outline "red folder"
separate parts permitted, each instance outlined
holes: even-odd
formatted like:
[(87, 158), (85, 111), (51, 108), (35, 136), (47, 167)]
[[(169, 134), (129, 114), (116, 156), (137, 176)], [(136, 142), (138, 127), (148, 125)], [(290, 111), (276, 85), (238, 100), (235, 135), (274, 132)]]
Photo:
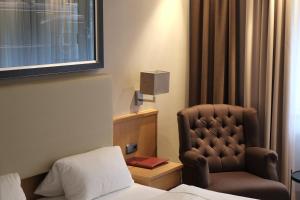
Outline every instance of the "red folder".
[(157, 166), (167, 163), (168, 159), (153, 157), (133, 157), (126, 160), (127, 165), (129, 165), (139, 167), (150, 169), (152, 169), (156, 167)]

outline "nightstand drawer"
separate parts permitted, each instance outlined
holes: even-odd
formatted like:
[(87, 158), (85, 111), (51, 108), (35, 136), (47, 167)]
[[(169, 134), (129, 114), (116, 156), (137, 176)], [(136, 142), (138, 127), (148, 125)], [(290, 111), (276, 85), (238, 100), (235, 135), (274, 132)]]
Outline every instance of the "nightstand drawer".
[(130, 165), (129, 169), (135, 182), (141, 184), (161, 189), (166, 190), (172, 189), (173, 188), (181, 184), (181, 174), (182, 164), (178, 163), (169, 162), (169, 163), (158, 167), (153, 169), (147, 169), (136, 167), (131, 167)]
[(181, 170), (178, 170), (171, 173), (160, 177), (149, 182), (151, 183), (147, 184), (152, 187), (159, 188), (157, 189), (169, 190), (181, 184)]

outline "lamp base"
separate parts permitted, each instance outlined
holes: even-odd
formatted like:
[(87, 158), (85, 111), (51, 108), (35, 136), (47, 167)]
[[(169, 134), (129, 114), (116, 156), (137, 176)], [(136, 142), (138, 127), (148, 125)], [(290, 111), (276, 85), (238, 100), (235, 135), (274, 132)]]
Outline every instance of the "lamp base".
[(135, 93), (135, 104), (136, 106), (140, 106), (144, 103), (142, 102), (150, 102), (154, 103), (156, 100), (156, 96), (155, 98), (154, 94), (152, 99), (145, 99), (144, 100), (143, 95), (140, 91), (136, 90)]
[(138, 90), (136, 90), (135, 93), (135, 105), (137, 106), (141, 106), (143, 103), (143, 94)]

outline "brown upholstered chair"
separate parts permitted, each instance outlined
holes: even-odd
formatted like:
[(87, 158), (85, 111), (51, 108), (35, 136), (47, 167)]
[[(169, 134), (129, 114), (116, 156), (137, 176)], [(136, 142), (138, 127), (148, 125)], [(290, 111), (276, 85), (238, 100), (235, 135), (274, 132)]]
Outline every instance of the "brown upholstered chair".
[(178, 112), (178, 121), (180, 144), (179, 157), (183, 164), (183, 183), (193, 185), (211, 190), (265, 200), (289, 200), (289, 195), (288, 190), (282, 183), (278, 182), (277, 165), (277, 161), (278, 157), (276, 152), (258, 147), (258, 123), (256, 111), (253, 109), (247, 109), (242, 107), (226, 105), (198, 105)]

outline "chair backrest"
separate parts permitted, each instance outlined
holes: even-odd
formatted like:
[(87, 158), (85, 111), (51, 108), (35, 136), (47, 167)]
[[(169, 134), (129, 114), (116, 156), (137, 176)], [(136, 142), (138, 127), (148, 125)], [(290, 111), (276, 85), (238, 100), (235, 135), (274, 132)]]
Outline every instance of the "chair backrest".
[(257, 146), (258, 142), (258, 124), (256, 110), (251, 108), (247, 109), (242, 107), (222, 104), (214, 105), (210, 105), (200, 105), (184, 109), (178, 113), (178, 122), (179, 132), (180, 148), (179, 153), (182, 154), (188, 150), (192, 150), (206, 157), (208, 160), (210, 172), (215, 172), (234, 171), (245, 170), (245, 148), (249, 146)]

